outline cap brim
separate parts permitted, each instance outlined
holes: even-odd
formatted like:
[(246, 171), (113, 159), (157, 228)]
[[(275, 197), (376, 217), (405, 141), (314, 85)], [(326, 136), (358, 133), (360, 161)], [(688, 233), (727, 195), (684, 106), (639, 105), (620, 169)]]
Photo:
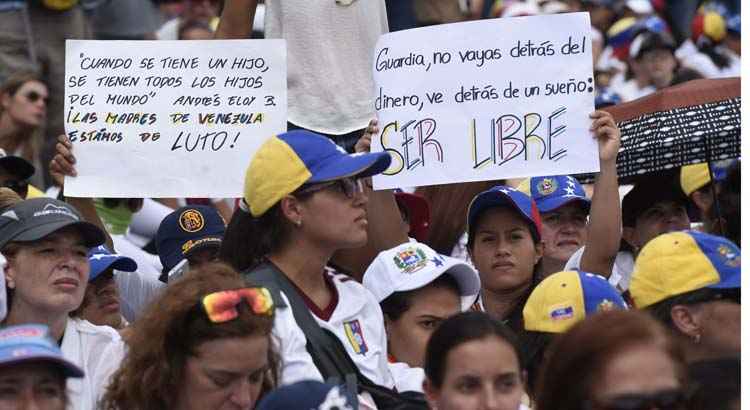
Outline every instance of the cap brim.
[(115, 258), (110, 258), (113, 260), (105, 265), (97, 272), (91, 274), (89, 278), (89, 282), (95, 279), (102, 273), (108, 269), (111, 268), (115, 270), (126, 272), (133, 272), (137, 271), (138, 267), (137, 263), (132, 259), (128, 257), (124, 256), (119, 256)]
[(76, 228), (82, 235), (86, 246), (92, 248), (101, 245), (105, 243), (105, 235), (101, 229), (95, 225), (88, 222), (81, 221), (77, 222), (65, 221), (46, 223), (26, 229), (10, 238), (10, 241), (26, 242), (39, 240), (63, 228), (70, 227)]
[(51, 362), (59, 368), (63, 373), (65, 377), (81, 378), (85, 376), (83, 370), (72, 363), (59, 356), (53, 354), (44, 349), (37, 347), (26, 347), (24, 356), (13, 358), (6, 361), (0, 361), (0, 367), (20, 364), (24, 363), (41, 362)]
[(531, 224), (536, 227), (535, 221), (524, 213), (523, 211), (509, 195), (497, 190), (490, 191), (486, 191), (477, 196), (469, 206), (468, 225), (467, 230), (476, 225), (476, 219), (485, 210), (496, 207), (506, 206), (510, 205), (513, 209), (519, 213), (522, 218)]
[(314, 170), (313, 175), (306, 183), (316, 183), (330, 181), (350, 177), (367, 177), (381, 173), (387, 169), (391, 162), (391, 155), (385, 152), (377, 153), (363, 153), (342, 155), (330, 161), (324, 161), (324, 165)]
[(4, 157), (0, 158), (0, 166), (4, 169), (9, 173), (18, 177), (22, 179), (27, 179), (31, 177), (35, 172), (35, 167), (31, 163), (21, 157), (9, 156)]
[(579, 202), (587, 213), (590, 212), (591, 202), (588, 198), (574, 197), (558, 197), (545, 200), (536, 200), (537, 207), (539, 211), (544, 213), (553, 211), (561, 207), (574, 202)]
[(716, 284), (708, 286), (706, 287), (713, 289), (736, 289), (741, 288), (741, 276), (738, 272), (736, 275), (733, 275)]
[(216, 236), (210, 235), (198, 239), (196, 240), (203, 241), (193, 246), (187, 251), (182, 254), (185, 257), (187, 257), (201, 249), (210, 248), (220, 248), (223, 238)]
[[(455, 258), (446, 258), (443, 266), (432, 270), (430, 275), (421, 275), (417, 277), (412, 277), (414, 281), (407, 281), (408, 285), (406, 287), (401, 284), (395, 292), (404, 292), (419, 289), (430, 284), (441, 276), (447, 274), (454, 278), (459, 288), (459, 296), (461, 297), (462, 311), (465, 311), (471, 304), (466, 307), (464, 301), (467, 300), (466, 296), (477, 296), (481, 288), (481, 284), (478, 274), (471, 266)], [(472, 304), (474, 299), (472, 298)]]

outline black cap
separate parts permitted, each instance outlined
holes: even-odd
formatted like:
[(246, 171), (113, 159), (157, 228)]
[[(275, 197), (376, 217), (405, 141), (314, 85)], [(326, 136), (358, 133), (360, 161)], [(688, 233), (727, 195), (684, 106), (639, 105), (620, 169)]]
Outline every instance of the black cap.
[(35, 167), (28, 161), (22, 157), (7, 155), (3, 149), (0, 149), (0, 167), (4, 169), (8, 173), (16, 176), (22, 180), (25, 180), (31, 177), (35, 172)]
[(671, 174), (666, 177), (652, 177), (647, 180), (642, 180), (636, 183), (632, 190), (627, 193), (623, 198), (622, 205), (622, 222), (624, 227), (634, 227), (637, 219), (641, 214), (659, 202), (672, 201), (685, 206), (687, 208), (689, 204), (689, 199), (681, 190)]
[(77, 228), (82, 235), (87, 247), (92, 248), (105, 243), (105, 234), (100, 228), (91, 223), (83, 221), (80, 215), (73, 207), (66, 203), (55, 199), (47, 198), (35, 198), (24, 200), (3, 210), (0, 216), (0, 249), (10, 242), (26, 242), (39, 240), (63, 228), (70, 226)]
[(665, 32), (659, 32), (645, 31), (636, 36), (631, 43), (629, 52), (631, 57), (637, 59), (641, 58), (648, 51), (660, 49), (667, 49), (673, 52), (676, 50), (676, 43), (670, 34)]

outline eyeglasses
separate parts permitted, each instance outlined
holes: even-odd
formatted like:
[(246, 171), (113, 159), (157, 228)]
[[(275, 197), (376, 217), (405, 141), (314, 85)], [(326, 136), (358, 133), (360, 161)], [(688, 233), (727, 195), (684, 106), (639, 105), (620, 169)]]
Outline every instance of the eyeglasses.
[(343, 193), (347, 198), (351, 199), (355, 197), (355, 195), (364, 191), (363, 185), (361, 179), (349, 178), (345, 178), (329, 182), (317, 184), (312, 184), (308, 186), (304, 186), (298, 190), (298, 194), (310, 194), (324, 190), (331, 189)]
[(207, 295), (202, 298), (202, 305), (205, 312), (211, 322), (216, 323), (222, 323), (230, 321), (238, 317), (239, 313), (237, 307), (244, 299), (254, 314), (259, 315), (267, 315), (269, 316), (273, 314), (274, 306), (270, 292), (265, 288), (259, 287), (257, 288), (247, 288), (215, 292)]
[(35, 91), (28, 91), (24, 96), (28, 101), (32, 103), (36, 103), (38, 100), (42, 99), (45, 104), (47, 104), (49, 100), (49, 96), (44, 96), (41, 94)]
[(593, 405), (588, 406), (589, 409), (606, 410), (685, 410), (687, 403), (687, 396), (682, 389), (669, 389), (650, 394), (625, 394), (606, 399)]
[(1, 187), (5, 187), (10, 189), (17, 193), (20, 197), (25, 199), (28, 193), (28, 181), (9, 180), (0, 184)]

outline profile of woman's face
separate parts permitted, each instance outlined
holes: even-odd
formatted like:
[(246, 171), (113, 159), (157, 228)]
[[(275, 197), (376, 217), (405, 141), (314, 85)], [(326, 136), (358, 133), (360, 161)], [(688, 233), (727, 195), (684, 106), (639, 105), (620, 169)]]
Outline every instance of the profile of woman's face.
[(472, 261), (479, 273), (483, 288), (495, 291), (505, 291), (523, 287), (531, 282), (535, 265), (542, 256), (542, 246), (534, 243), (530, 229), (527, 223), (516, 211), (506, 207), (496, 207), (484, 211), (477, 220), (471, 252)]
[(48, 91), (46, 85), (40, 82), (31, 80), (25, 83), (18, 89), (14, 95), (3, 94), (2, 99), (3, 110), (10, 116), (10, 118), (24, 127), (37, 127), (43, 124), (46, 117), (46, 111), (48, 98)]
[(250, 335), (252, 336), (225, 338), (208, 341), (201, 344), (195, 349), (195, 354), (187, 359), (180, 391), (178, 393), (175, 409), (182, 410), (214, 409), (219, 410), (252, 409), (259, 398), (264, 378), (269, 368), (268, 357), (269, 337), (261, 335)]
[(432, 407), (441, 410), (469, 410), (482, 409), (505, 410), (518, 410), (524, 393), (524, 383), (519, 360), (513, 348), (508, 343), (496, 336), (492, 335), (484, 338), (468, 341), (453, 348), (447, 355), (442, 386), (433, 386), (428, 382), (426, 386), (426, 393)]
[[(362, 191), (346, 193), (341, 182), (337, 182), (325, 188), (314, 192), (311, 197), (301, 202), (302, 207), (298, 229), (311, 240), (335, 249), (344, 249), (361, 247), (366, 244), (368, 220), (367, 215), (367, 195)], [(347, 186), (351, 189), (350, 182)]]

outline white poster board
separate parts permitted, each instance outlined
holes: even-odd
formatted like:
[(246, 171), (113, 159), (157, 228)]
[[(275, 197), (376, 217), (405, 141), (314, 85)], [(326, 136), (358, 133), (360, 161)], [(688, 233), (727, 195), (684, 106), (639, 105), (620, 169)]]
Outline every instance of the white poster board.
[(242, 197), (244, 173), (254, 152), (266, 138), (286, 130), (287, 110), (286, 83), (286, 44), (283, 40), (138, 41), (93, 41), (67, 40), (66, 46), (65, 130), (73, 145), (78, 177), (66, 178), (65, 195), (87, 197)]
[(374, 178), (375, 189), (416, 186), (517, 177), (597, 172), (599, 168), (597, 145), (591, 134), (589, 114), (594, 111), (594, 87), (589, 16), (586, 12), (540, 16), (494, 19), (435, 26), (384, 34), (377, 43), (374, 56), (375, 102), (381, 134), (373, 138), (372, 151), (389, 151), (394, 161), (385, 173)]

